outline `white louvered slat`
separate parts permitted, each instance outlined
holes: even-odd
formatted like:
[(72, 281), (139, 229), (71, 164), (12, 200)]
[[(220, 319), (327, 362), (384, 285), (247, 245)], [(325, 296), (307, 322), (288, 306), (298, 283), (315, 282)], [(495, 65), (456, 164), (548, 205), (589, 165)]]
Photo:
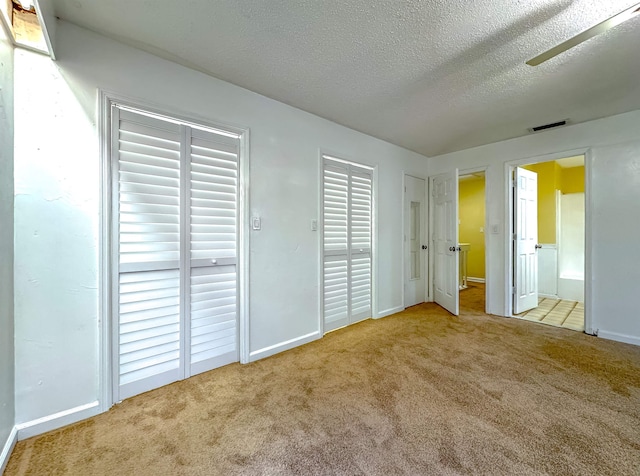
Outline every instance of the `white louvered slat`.
[(192, 268), (191, 273), (190, 291), (191, 295), (191, 373), (195, 374), (220, 365), (237, 361), (237, 320), (236, 316), (237, 302), (237, 279), (235, 266), (209, 266), (207, 267)]
[(191, 259), (235, 258), (237, 254), (237, 226), (238, 160), (238, 143), (230, 138), (207, 133), (203, 131), (194, 131), (190, 146), (191, 174), (190, 178), (191, 194), (190, 213)]
[(114, 193), (114, 240), (117, 245), (117, 261), (120, 269), (114, 284), (117, 288), (117, 299), (114, 303), (118, 319), (116, 324), (118, 356), (116, 401), (197, 373), (238, 360), (237, 281), (236, 273), (239, 175), (239, 139), (237, 135), (203, 128), (114, 105), (112, 109), (112, 145)]
[(333, 329), (371, 316), (371, 267), (373, 187), (371, 170), (325, 156), (323, 171), (323, 302), (325, 331)]
[(119, 345), (119, 373), (121, 386), (146, 378), (150, 375), (172, 369), (177, 370), (179, 366), (180, 332), (180, 321), (179, 304), (180, 298), (179, 269), (160, 271), (146, 271), (120, 274)]

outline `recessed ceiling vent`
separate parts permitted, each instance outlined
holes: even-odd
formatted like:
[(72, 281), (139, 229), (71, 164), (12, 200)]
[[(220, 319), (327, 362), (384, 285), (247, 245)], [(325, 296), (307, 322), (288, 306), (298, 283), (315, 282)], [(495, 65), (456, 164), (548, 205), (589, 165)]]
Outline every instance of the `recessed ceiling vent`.
[(556, 122), (547, 124), (533, 127), (529, 129), (531, 133), (532, 132), (537, 132), (549, 129), (554, 128), (560, 127), (566, 125), (568, 122), (568, 120), (563, 120)]

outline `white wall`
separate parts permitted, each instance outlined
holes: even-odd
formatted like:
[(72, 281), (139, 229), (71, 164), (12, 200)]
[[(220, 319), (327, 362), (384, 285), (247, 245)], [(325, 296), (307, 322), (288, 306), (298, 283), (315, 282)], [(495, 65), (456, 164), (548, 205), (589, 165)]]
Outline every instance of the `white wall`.
[(319, 233), (310, 231), (310, 219), (319, 218), (319, 148), (378, 168), (378, 293), (375, 306), (380, 314), (402, 308), (401, 246), (402, 171), (426, 176), (427, 162), (424, 157), (218, 80), (104, 38), (67, 23), (59, 22), (56, 29), (57, 64), (42, 56), (21, 50), (16, 59), (16, 310), (17, 422), (24, 423), (88, 404), (98, 399), (99, 363), (98, 279), (99, 143), (96, 128), (97, 88), (153, 103), (158, 107), (216, 122), (249, 127), (251, 140), (250, 169), (250, 214), (262, 216), (262, 230), (250, 235), (250, 351), (260, 357), (265, 349), (318, 331), (319, 285)]
[(637, 238), (640, 234), (640, 222), (636, 219), (640, 197), (640, 143), (637, 138), (640, 122), (640, 111), (633, 112), (453, 153), (429, 159), (430, 173), (434, 174), (457, 168), (461, 169), (488, 166), (487, 183), (489, 223), (499, 226), (499, 234), (487, 234), (488, 269), (487, 284), (489, 290), (488, 303), (490, 312), (505, 316), (505, 259), (508, 255), (505, 237), (506, 162), (522, 159), (536, 159), (544, 156), (548, 160), (574, 155), (581, 150), (589, 150), (586, 157), (587, 187), (591, 187), (591, 196), (586, 198), (592, 203), (591, 217), (587, 217), (586, 233), (592, 244), (591, 255), (592, 273), (584, 277), (591, 289), (591, 295), (586, 296), (586, 306), (590, 307), (593, 330), (599, 330), (599, 335), (640, 344), (640, 321), (637, 317), (636, 293), (637, 265), (640, 261), (640, 249), (637, 245)]
[(13, 46), (5, 29), (0, 24), (0, 474), (4, 462), (2, 456), (3, 449), (8, 440), (14, 425), (14, 321), (13, 296), (13, 223), (14, 219), (13, 206), (13, 57)]

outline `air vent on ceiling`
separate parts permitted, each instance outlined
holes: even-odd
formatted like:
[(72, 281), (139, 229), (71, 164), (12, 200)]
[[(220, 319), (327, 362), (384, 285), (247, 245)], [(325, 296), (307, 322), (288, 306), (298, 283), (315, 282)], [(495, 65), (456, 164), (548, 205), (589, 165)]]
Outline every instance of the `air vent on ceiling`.
[(549, 129), (563, 126), (567, 124), (569, 120), (563, 120), (561, 121), (556, 122), (529, 128), (530, 132), (537, 132)]

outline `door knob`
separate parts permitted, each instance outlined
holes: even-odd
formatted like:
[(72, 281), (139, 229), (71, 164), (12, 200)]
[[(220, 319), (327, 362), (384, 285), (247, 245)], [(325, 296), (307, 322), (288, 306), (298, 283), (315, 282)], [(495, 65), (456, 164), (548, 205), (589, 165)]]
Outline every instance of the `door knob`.
[(425, 250), (427, 249), (427, 245), (422, 245), (422, 249)]
[(535, 247), (535, 249), (541, 249), (542, 247), (542, 245), (538, 244), (536, 244)]
[(460, 250), (461, 252), (461, 247), (457, 247), (455, 250), (459, 252)]

